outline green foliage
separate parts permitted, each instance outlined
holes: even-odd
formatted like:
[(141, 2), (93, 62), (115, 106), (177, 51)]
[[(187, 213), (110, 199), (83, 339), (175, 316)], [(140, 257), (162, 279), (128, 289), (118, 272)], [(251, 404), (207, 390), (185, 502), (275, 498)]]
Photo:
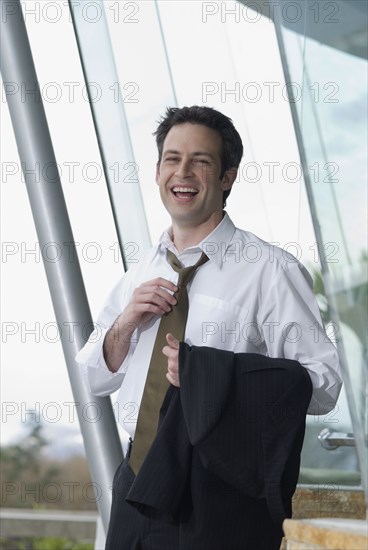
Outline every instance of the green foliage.
[(74, 542), (66, 538), (46, 537), (48, 538), (37, 539), (33, 539), (32, 550), (93, 550), (93, 544), (89, 543), (78, 542)]
[(32, 544), (33, 550), (71, 550), (71, 542), (65, 538), (60, 538), (48, 537), (46, 538), (38, 539), (34, 539)]
[(94, 546), (92, 543), (74, 541), (66, 538), (54, 537), (46, 537), (42, 538), (27, 538), (20, 540), (9, 540), (2, 538), (0, 540), (0, 549), (3, 550), (93, 550)]
[[(10, 507), (41, 509), (96, 510), (96, 504), (91, 489), (91, 482), (85, 457), (75, 456), (63, 461), (47, 457), (45, 450), (48, 443), (43, 434), (43, 425), (39, 423), (28, 423), (28, 432), (22, 440), (14, 444), (0, 448), (0, 455), (1, 461), (0, 474), (2, 486), (1, 506)], [(28, 550), (29, 546), (24, 549)]]
[(0, 448), (0, 457), (2, 464), (7, 468), (7, 481), (15, 481), (19, 479), (21, 473), (25, 470), (32, 472), (33, 476), (41, 482), (46, 482), (54, 476), (58, 472), (55, 466), (50, 467), (41, 476), (40, 467), (40, 460), (44, 448), (47, 444), (47, 440), (42, 436), (42, 425), (39, 423), (29, 423), (29, 434), (19, 443), (4, 448)]

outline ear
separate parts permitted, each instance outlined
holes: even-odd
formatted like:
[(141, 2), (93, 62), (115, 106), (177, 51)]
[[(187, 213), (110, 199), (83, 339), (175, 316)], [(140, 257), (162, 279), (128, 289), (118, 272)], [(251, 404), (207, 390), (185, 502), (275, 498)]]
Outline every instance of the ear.
[(237, 168), (233, 167), (233, 168), (228, 169), (225, 173), (221, 182), (221, 189), (225, 191), (226, 190), (230, 190), (237, 176)]
[(158, 181), (160, 174), (160, 165), (158, 161), (156, 164), (156, 184), (159, 185), (159, 181)]

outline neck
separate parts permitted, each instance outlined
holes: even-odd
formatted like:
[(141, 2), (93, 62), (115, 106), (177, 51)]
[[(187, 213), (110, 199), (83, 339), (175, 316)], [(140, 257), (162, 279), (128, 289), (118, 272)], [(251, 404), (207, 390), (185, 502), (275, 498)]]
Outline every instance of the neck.
[(179, 253), (183, 252), (186, 248), (195, 246), (211, 233), (223, 219), (223, 213), (221, 211), (215, 213), (212, 217), (205, 222), (203, 222), (197, 226), (192, 224), (188, 226), (179, 223), (172, 219), (173, 241)]

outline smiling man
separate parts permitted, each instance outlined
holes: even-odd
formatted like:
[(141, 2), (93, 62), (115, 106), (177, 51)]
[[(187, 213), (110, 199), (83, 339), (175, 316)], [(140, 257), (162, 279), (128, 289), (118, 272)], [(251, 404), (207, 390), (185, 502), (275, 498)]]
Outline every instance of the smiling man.
[[(186, 512), (168, 522), (163, 517), (145, 514), (132, 504), (131, 491), (141, 472), (147, 471), (147, 461), (154, 479), (161, 467), (152, 451), (164, 429), (155, 436), (170, 391), (189, 390), (180, 384), (179, 343), (184, 342), (192, 349), (205, 349), (221, 362), (225, 351), (232, 357), (246, 357), (250, 354), (268, 358), (291, 360), (302, 368), (314, 390), (307, 408), (310, 414), (324, 414), (333, 409), (341, 387), (337, 351), (326, 336), (312, 288), (310, 276), (296, 258), (247, 231), (236, 228), (224, 208), (237, 174), (243, 151), (241, 139), (230, 119), (216, 110), (206, 107), (169, 108), (155, 132), (158, 151), (156, 179), (163, 204), (171, 216), (172, 224), (162, 235), (158, 244), (147, 251), (142, 260), (125, 274), (110, 294), (97, 321), (102, 339), (93, 334), (76, 359), (84, 366), (87, 383), (93, 395), (107, 395), (119, 389), (119, 420), (130, 440), (123, 463), (119, 467), (114, 477), (112, 510), (106, 549), (111, 550), (231, 550), (278, 549), (282, 535), (281, 527), (273, 522), (264, 495), (253, 499), (217, 477), (194, 447), (191, 457), (192, 474), (186, 489)], [(178, 413), (170, 455), (180, 454), (182, 424)], [(229, 428), (226, 447), (231, 456), (233, 439), (239, 436), (236, 423)], [(204, 383), (213, 388), (216, 384), (210, 374)], [(204, 419), (198, 418), (193, 421), (199, 425)], [(193, 385), (193, 411), (196, 389)]]
[[(223, 191), (230, 191), (238, 170), (233, 166), (223, 170), (222, 163), (222, 141), (221, 136), (217, 131), (202, 125), (194, 125), (190, 123), (182, 123), (171, 128), (166, 137), (157, 167), (156, 180), (159, 186), (162, 202), (172, 218), (172, 231), (175, 236), (175, 245), (179, 252), (190, 246), (197, 244), (213, 231), (222, 218)], [(240, 163), (242, 152), (241, 141), (238, 145), (238, 157), (234, 162)]]

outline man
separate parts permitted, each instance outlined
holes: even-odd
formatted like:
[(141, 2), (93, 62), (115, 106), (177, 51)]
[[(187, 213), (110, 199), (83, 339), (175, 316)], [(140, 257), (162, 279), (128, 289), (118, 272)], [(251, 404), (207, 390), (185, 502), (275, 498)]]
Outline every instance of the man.
[[(241, 138), (228, 117), (211, 108), (194, 106), (168, 109), (155, 132), (158, 149), (156, 180), (163, 204), (171, 216), (172, 226), (161, 236), (159, 244), (148, 250), (140, 263), (129, 270), (111, 293), (97, 321), (103, 337), (97, 342), (94, 333), (76, 358), (84, 367), (91, 392), (96, 395), (107, 395), (119, 389), (119, 419), (130, 438), (135, 439), (139, 407), (145, 397), (147, 372), (152, 372), (150, 362), (161, 320), (178, 308), (178, 273), (169, 262), (169, 251), (179, 260), (181, 266), (192, 266), (202, 257), (205, 263), (197, 267), (186, 287), (189, 302), (184, 341), (191, 346), (202, 346), (237, 353), (254, 353), (269, 357), (297, 360), (307, 371), (314, 387), (308, 410), (309, 414), (323, 414), (333, 409), (341, 387), (336, 349), (325, 335), (316, 301), (311, 290), (311, 280), (305, 269), (293, 256), (263, 241), (251, 233), (236, 228), (223, 208), (235, 180), (243, 152)], [(128, 463), (138, 441), (134, 441), (127, 451), (125, 460), (116, 472), (113, 488), (113, 503), (107, 545), (107, 550), (132, 549), (186, 550), (180, 543), (181, 525), (146, 518), (124, 500), (136, 476)], [(227, 518), (226, 511), (232, 497), (227, 495), (226, 486), (216, 487), (216, 480), (212, 478), (206, 507), (216, 500), (214, 494), (222, 493), (223, 518), (213, 515), (212, 524), (223, 522), (225, 536), (219, 535), (215, 546), (206, 546), (206, 531), (197, 536), (193, 550), (212, 550), (245, 548), (276, 549), (280, 542), (278, 531), (273, 532), (264, 504), (251, 499), (241, 501), (238, 519), (235, 508)], [(179, 338), (174, 329), (166, 332), (166, 345), (161, 348), (165, 359), (167, 384), (180, 388)], [(229, 545), (228, 535), (239, 528), (239, 534)], [(257, 525), (258, 535), (246, 536)], [(193, 530), (203, 528), (193, 524)]]

